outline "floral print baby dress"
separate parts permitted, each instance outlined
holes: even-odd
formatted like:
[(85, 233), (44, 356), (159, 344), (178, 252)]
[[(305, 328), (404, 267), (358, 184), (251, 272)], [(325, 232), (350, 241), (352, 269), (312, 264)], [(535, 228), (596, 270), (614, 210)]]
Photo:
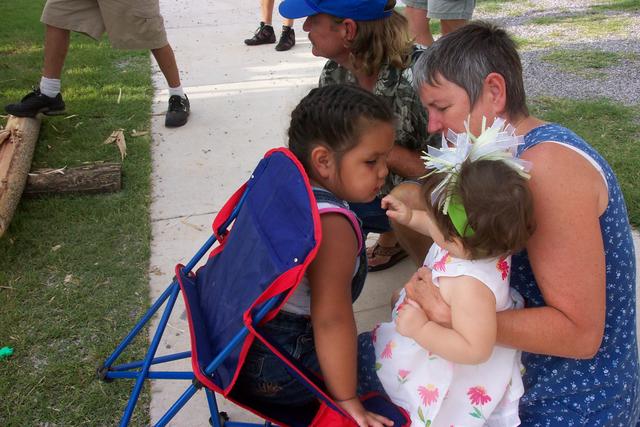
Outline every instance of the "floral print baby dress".
[[(479, 365), (454, 364), (424, 349), (412, 339), (400, 335), (396, 330), (394, 321), (399, 307), (405, 297), (404, 289), (392, 312), (393, 321), (380, 324), (373, 330), (373, 340), (376, 357), (376, 370), (384, 388), (393, 402), (407, 410), (410, 414), (413, 426), (437, 427), (442, 426), (516, 426), (520, 424), (518, 413), (518, 400), (524, 391), (521, 376), (520, 351), (496, 345), (490, 359)], [(495, 294), (497, 311), (522, 307), (522, 297), (509, 287), (510, 257), (475, 260), (456, 259), (434, 242), (425, 260), (425, 266), (431, 269), (433, 282), (437, 287), (440, 277), (472, 276), (485, 284)]]

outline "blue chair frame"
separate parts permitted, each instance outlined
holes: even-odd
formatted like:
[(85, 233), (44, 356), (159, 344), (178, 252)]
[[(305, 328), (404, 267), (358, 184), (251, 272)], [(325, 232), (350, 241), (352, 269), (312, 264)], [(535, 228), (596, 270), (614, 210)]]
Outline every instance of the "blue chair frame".
[[(271, 426), (274, 419), (280, 424), (303, 425), (334, 422), (340, 417), (355, 422), (325, 391), (321, 379), (301, 366), (257, 328), (261, 321), (273, 318), (287, 295), (291, 295), (316, 253), (321, 237), (319, 213), (311, 187), (302, 166), (288, 150), (282, 148), (269, 151), (246, 183), (227, 202), (213, 222), (214, 232), (186, 265), (176, 267), (176, 275), (167, 288), (97, 370), (99, 378), (108, 381), (121, 378), (135, 379), (135, 383), (119, 425), (127, 426), (130, 422), (145, 380), (157, 379), (186, 380), (192, 382), (155, 425), (165, 427), (199, 389), (205, 389), (212, 425), (216, 427)], [(239, 370), (253, 339), (260, 339), (284, 363), (291, 375), (299, 379), (319, 399), (317, 414), (301, 407), (297, 412), (277, 407), (257, 407), (244, 396), (235, 394), (233, 388)], [(191, 351), (156, 357), (157, 350), (180, 291), (184, 292), (191, 336)], [(115, 365), (116, 361), (147, 323), (164, 306), (164, 311), (143, 360)], [(218, 409), (215, 393), (222, 393), (265, 420), (262, 424), (230, 421)], [(363, 406), (404, 425), (408, 422), (407, 414), (383, 396), (372, 394), (363, 396)], [(151, 366), (192, 357), (192, 371), (150, 370)], [(216, 242), (220, 243), (198, 275), (191, 271)], [(228, 231), (232, 223), (238, 232)], [(253, 245), (245, 245), (247, 241), (257, 242)], [(217, 310), (218, 301), (224, 302)], [(239, 288), (229, 287), (231, 282)]]
[[(155, 357), (157, 349), (180, 291), (178, 282), (175, 277), (172, 282), (121, 342), (112, 353), (98, 369), (98, 376), (105, 381), (122, 378), (136, 379), (135, 384), (119, 425), (123, 427), (129, 424), (145, 380), (153, 379), (187, 380), (193, 382), (158, 421), (155, 426), (165, 426), (181, 409), (198, 390), (204, 387), (196, 379), (193, 371), (159, 371), (149, 372), (151, 366), (191, 357), (191, 351), (182, 352), (159, 357)], [(123, 352), (166, 301), (165, 309), (144, 359), (138, 361), (116, 365), (113, 365)], [(233, 349), (243, 342), (249, 331), (245, 326), (236, 334), (227, 347), (210, 364), (205, 370), (206, 374), (211, 374), (224, 360)], [(196, 265), (218, 240), (213, 234), (196, 253), (183, 269), (184, 273), (191, 272)], [(205, 387), (206, 395), (212, 423), (214, 427), (222, 427), (215, 392)], [(224, 233), (237, 216), (244, 202), (247, 193), (246, 192), (220, 230)], [(259, 322), (276, 304), (279, 297), (274, 297), (261, 308), (255, 318), (254, 324)], [(271, 426), (271, 422), (267, 421), (262, 424), (229, 421), (225, 420), (224, 427)]]

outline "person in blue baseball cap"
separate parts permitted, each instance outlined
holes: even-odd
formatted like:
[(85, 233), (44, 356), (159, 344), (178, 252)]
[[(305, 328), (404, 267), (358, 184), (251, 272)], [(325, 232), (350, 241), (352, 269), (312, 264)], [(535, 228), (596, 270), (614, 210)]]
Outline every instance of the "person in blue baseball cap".
[[(351, 204), (352, 208), (362, 221), (365, 233), (374, 232), (380, 235), (376, 244), (367, 249), (369, 271), (377, 271), (391, 267), (409, 255), (420, 265), (431, 243), (428, 238), (416, 237), (423, 240), (424, 253), (413, 253), (404, 249), (394, 236), (387, 216), (381, 206), (381, 199), (403, 181), (416, 182), (418, 177), (424, 175), (424, 168), (420, 158), (420, 153), (427, 150), (428, 145), (437, 145), (439, 139), (427, 133), (427, 115), (412, 84), (412, 72), (411, 68), (413, 47), (406, 18), (395, 10), (396, 0), (283, 0), (279, 6), (279, 13), (286, 18), (297, 19), (306, 17), (303, 27), (311, 43), (313, 55), (329, 59), (320, 75), (319, 86), (342, 83), (355, 84), (384, 98), (391, 104), (397, 117), (395, 145), (388, 159), (389, 173), (386, 184), (377, 199), (367, 204)], [(404, 194), (393, 193), (398, 198), (405, 201)], [(405, 187), (398, 188), (397, 192), (403, 192)]]
[(387, 0), (285, 0), (280, 4), (279, 9), (281, 14), (289, 19), (293, 19), (316, 15), (322, 13), (342, 18), (348, 18), (360, 21), (367, 21), (380, 19), (391, 16), (395, 3), (389, 6)]

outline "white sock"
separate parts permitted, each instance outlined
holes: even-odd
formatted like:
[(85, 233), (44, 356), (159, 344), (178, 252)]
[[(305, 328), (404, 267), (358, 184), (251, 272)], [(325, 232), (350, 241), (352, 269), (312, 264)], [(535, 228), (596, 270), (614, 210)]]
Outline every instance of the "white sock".
[(52, 79), (42, 76), (40, 83), (40, 90), (43, 95), (50, 97), (56, 97), (60, 92), (61, 87), (61, 83), (60, 79)]
[(180, 96), (181, 98), (185, 98), (185, 95), (182, 87), (180, 84), (180, 86), (172, 88), (173, 87), (169, 87), (169, 95), (170, 97), (176, 95)]

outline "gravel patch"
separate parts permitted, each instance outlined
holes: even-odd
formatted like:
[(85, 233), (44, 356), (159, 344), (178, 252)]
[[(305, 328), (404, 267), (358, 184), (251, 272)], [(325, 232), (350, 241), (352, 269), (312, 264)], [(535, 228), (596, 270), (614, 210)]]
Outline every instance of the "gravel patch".
[[(525, 46), (521, 52), (523, 64), (525, 86), (528, 97), (550, 96), (577, 99), (607, 98), (625, 105), (640, 105), (640, 13), (625, 11), (605, 11), (599, 12), (613, 19), (623, 19), (629, 23), (619, 32), (595, 37), (585, 35), (580, 26), (567, 23), (559, 24), (533, 24), (532, 19), (544, 17), (584, 17), (591, 11), (590, 7), (597, 4), (603, 4), (602, 0), (575, 0), (570, 3), (560, 0), (537, 0), (526, 2), (506, 2), (499, 12), (483, 13), (479, 7), (473, 18), (491, 21), (507, 29), (512, 35), (528, 40), (554, 43), (553, 47), (538, 49), (529, 49)], [(634, 58), (627, 59), (618, 64), (596, 70), (605, 74), (601, 77), (590, 77), (562, 71), (557, 65), (541, 60), (544, 56), (559, 49), (595, 50), (625, 54), (633, 54)]]
[(625, 40), (619, 41), (610, 41), (563, 45), (561, 49), (598, 50), (621, 53), (635, 53), (638, 58), (631, 60), (623, 60), (619, 64), (598, 70), (606, 75), (602, 77), (586, 77), (563, 71), (553, 64), (540, 59), (554, 50), (548, 49), (524, 52), (521, 55), (523, 63), (525, 87), (526, 92), (529, 97), (547, 96), (562, 97), (577, 99), (608, 98), (626, 105), (635, 105), (640, 104), (640, 46), (637, 41)]

